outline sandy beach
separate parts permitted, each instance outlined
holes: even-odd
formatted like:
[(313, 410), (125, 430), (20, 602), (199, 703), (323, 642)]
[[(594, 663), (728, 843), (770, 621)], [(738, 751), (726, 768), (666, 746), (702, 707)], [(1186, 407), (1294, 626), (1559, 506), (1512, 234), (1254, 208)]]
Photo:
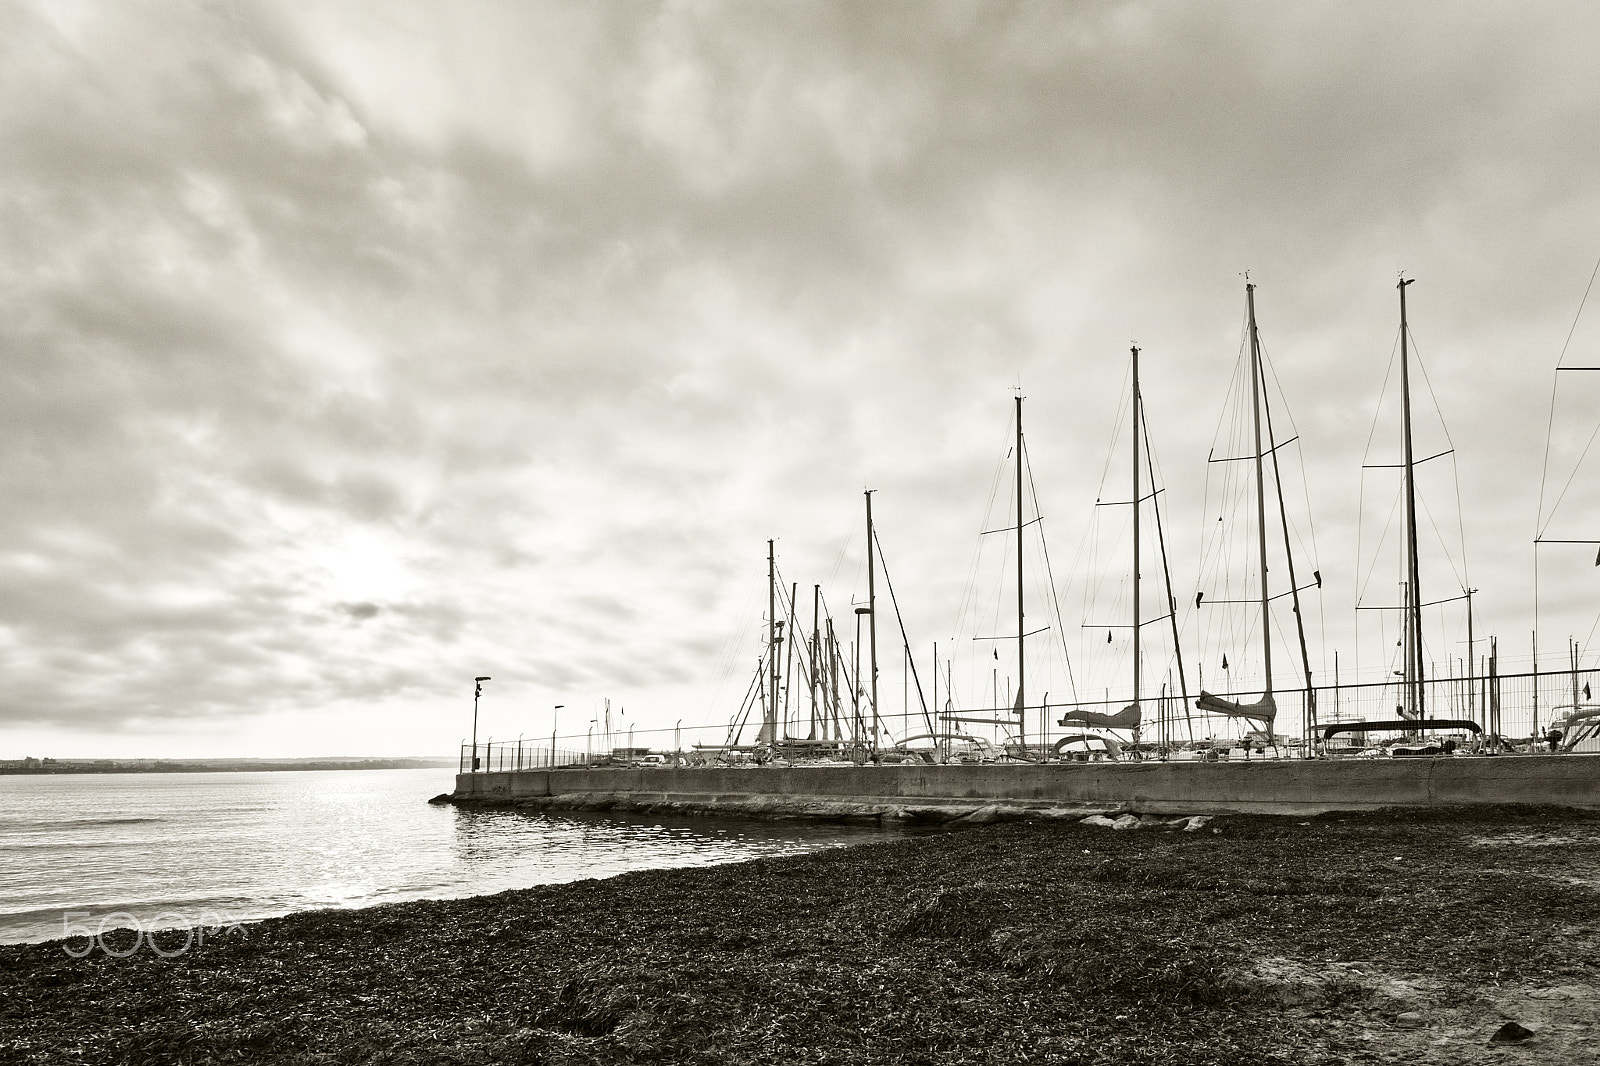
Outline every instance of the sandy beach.
[(1600, 1059), (1600, 816), (1548, 808), (1219, 819), (1194, 832), (1153, 826), (1123, 832), (1079, 823), (1010, 823), (705, 869), (646, 872), (468, 899), (294, 915), (197, 938), (170, 931), (132, 950), (132, 934), (0, 948), (0, 1058), (23, 1062), (1022, 1063), (1501, 1062), (1510, 1051), (1489, 1041), (1511, 1021), (1533, 1034), (1515, 1044), (1518, 1062), (1567, 1063)]

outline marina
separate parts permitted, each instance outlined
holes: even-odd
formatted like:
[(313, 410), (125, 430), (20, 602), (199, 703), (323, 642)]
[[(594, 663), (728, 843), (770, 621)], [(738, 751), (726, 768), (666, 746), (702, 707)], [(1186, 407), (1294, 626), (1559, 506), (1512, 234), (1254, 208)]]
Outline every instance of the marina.
[[(873, 520), (873, 491), (864, 492), (866, 599), (852, 605), (855, 639), (842, 642), (819, 585), (813, 585), (809, 635), (801, 625), (799, 584), (780, 581), (773, 539), (767, 542), (767, 604), (761, 661), (721, 740), (683, 742), (681, 720), (668, 747), (615, 742), (608, 701), (600, 752), (590, 731), (581, 754), (558, 746), (476, 740), (477, 701), (489, 676), (475, 678), (473, 741), (464, 748), (451, 802), (858, 820), (964, 822), (985, 808), (1014, 817), (1119, 811), (1145, 814), (1306, 813), (1402, 806), (1542, 804), (1600, 808), (1600, 670), (1579, 668), (1579, 643), (1569, 640), (1570, 668), (1514, 674), (1503, 674), (1494, 636), (1478, 658), (1470, 582), (1459, 567), (1460, 594), (1423, 594), (1417, 467), (1454, 449), (1418, 458), (1414, 444), (1412, 343), (1404, 276), (1397, 282), (1400, 462), (1363, 465), (1399, 473), (1401, 573), (1399, 605), (1356, 604), (1398, 619), (1386, 681), (1340, 684), (1336, 651), (1333, 684), (1318, 684), (1311, 660), (1306, 600), (1324, 587), (1318, 565), (1296, 567), (1298, 521), (1290, 516), (1281, 453), (1289, 444), (1274, 427), (1269, 371), (1257, 321), (1256, 286), (1248, 281), (1234, 437), (1206, 459), (1224, 469), (1221, 497), (1234, 497), (1248, 541), (1243, 576), (1219, 578), (1222, 596), (1193, 593), (1193, 615), (1223, 606), (1253, 613), (1217, 654), (1224, 678), (1246, 688), (1214, 691), (1203, 683), (1191, 694), (1140, 379), (1140, 347), (1130, 347), (1130, 496), (1094, 504), (1127, 507), (1131, 564), (1124, 573), (1129, 697), (1082, 699), (1064, 639), (1059, 644), (1073, 698), (1056, 703), (1030, 675), (1030, 640), (1065, 629), (1023, 432), (1023, 395), (1015, 396), (1009, 457), (1011, 502), (1002, 524), (986, 515), (983, 534), (1007, 537), (1014, 634), (973, 636), (993, 657), (992, 684), (977, 706), (957, 702), (953, 666), (934, 646), (931, 668), (920, 672)], [(901, 651), (904, 705), (897, 714), (885, 707), (880, 685), (878, 573)], [(1468, 649), (1441, 672), (1431, 658), (1423, 616), (1463, 604)], [(1038, 534), (1047, 577), (1046, 623), (1030, 628), (1025, 533)], [(1146, 693), (1146, 627), (1166, 635), (1166, 681), (1154, 697)], [(1160, 576), (1154, 617), (1141, 593), (1146, 570)], [(1002, 678), (1001, 645), (1011, 652)]]

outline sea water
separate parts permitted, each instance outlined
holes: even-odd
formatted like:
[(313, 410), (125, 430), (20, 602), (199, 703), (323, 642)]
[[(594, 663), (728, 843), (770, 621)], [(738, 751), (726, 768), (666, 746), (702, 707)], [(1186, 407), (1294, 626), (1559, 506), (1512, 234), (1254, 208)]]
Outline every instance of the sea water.
[(867, 828), (728, 820), (649, 819), (607, 815), (474, 809), (429, 805), (427, 799), (454, 787), (449, 769), (141, 774), (0, 775), (0, 943), (30, 942), (113, 928), (153, 929), (224, 925), (303, 910), (485, 894), (507, 889), (601, 877), (639, 869), (705, 865), (833, 847), (887, 836), (890, 831)]

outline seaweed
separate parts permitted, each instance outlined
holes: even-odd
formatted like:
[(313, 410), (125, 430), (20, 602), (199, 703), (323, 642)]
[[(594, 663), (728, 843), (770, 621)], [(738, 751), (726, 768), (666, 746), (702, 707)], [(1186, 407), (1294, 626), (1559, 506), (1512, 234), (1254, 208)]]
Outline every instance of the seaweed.
[[(0, 947), (0, 1059), (26, 1062), (547, 1063), (1112, 1063), (1177, 1064), (1360, 1060), (1375, 1032), (1419, 1062), (1452, 1062), (1436, 1017), (1485, 1018), (1481, 1045), (1504, 1020), (1491, 1005), (1493, 989), (1594, 989), (1600, 976), (1592, 945), (1600, 922), (1593, 856), (1600, 820), (1580, 812), (1527, 810), (1228, 819), (1206, 833), (1115, 832), (1070, 822), (1002, 823), (729, 866), (655, 871), (468, 899), (289, 915), (204, 939), (180, 954), (67, 957), (66, 942)], [(1518, 1047), (1524, 1058), (1561, 1045), (1531, 1017), (1519, 1018), (1536, 1035)]]

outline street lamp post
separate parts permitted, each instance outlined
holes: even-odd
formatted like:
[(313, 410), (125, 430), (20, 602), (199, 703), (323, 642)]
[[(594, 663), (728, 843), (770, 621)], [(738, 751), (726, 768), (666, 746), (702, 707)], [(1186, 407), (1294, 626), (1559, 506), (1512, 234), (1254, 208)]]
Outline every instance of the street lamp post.
[(551, 753), (550, 768), (554, 768), (557, 760), (556, 753), (556, 746), (558, 715), (556, 713), (565, 706), (563, 705), (555, 705), (553, 710), (552, 721), (551, 748)]
[(477, 732), (479, 697), (482, 691), (482, 683), (492, 679), (488, 676), (477, 676), (475, 680), (474, 711), (472, 745), (472, 771), (477, 772), (480, 767), (480, 762), (477, 747)]

